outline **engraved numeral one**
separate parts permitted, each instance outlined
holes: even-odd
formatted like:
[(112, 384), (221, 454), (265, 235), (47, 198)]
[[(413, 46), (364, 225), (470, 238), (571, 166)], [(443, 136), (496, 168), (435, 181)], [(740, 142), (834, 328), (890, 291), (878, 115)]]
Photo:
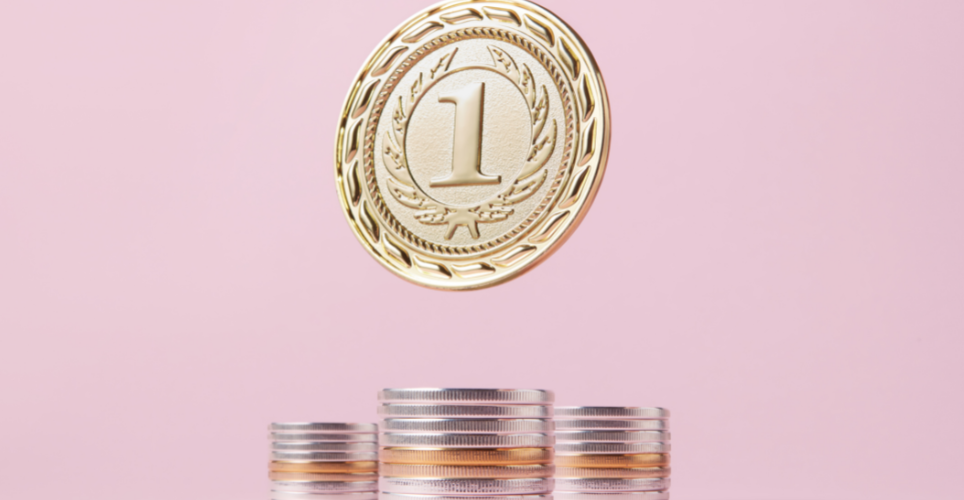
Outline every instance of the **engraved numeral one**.
[(453, 103), (456, 107), (452, 171), (447, 177), (434, 179), (429, 183), (431, 187), (499, 184), (502, 177), (482, 174), (480, 166), (483, 122), (484, 84), (480, 82), (467, 85), (460, 90), (439, 95), (439, 103)]

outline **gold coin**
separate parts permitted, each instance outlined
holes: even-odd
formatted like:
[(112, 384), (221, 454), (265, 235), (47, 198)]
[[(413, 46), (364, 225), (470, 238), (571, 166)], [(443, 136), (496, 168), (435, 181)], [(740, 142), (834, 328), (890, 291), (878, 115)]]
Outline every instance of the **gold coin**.
[(560, 246), (583, 219), (601, 183), (609, 151), (610, 115), (603, 79), (589, 50), (573, 30), (547, 10), (525, 0), (457, 0), (425, 9), (397, 28), (364, 64), (348, 95), (340, 119), (335, 151), (337, 189), (349, 224), (367, 251), (392, 272), (418, 285), (449, 290), (477, 289), (502, 283), (530, 269)]
[(670, 476), (670, 468), (666, 467), (624, 468), (591, 468), (559, 467), (556, 472), (555, 477), (562, 478), (610, 478), (627, 479), (650, 478), (662, 478)]
[(301, 462), (289, 461), (270, 461), (269, 466), (269, 472), (339, 473), (351, 473), (374, 472), (378, 472), (378, 462), (371, 461), (367, 462), (311, 462), (305, 461)]
[(553, 465), (481, 466), (465, 466), (427, 465), (382, 463), (380, 467), (380, 475), (388, 477), (448, 478), (478, 478), (501, 479), (532, 478), (544, 478), (553, 477), (555, 469)]
[(629, 468), (652, 467), (664, 467), (669, 465), (670, 461), (670, 454), (632, 454), (630, 455), (577, 455), (557, 456), (554, 463), (559, 467), (598, 468)]
[(378, 473), (314, 473), (292, 472), (269, 472), (269, 479), (273, 481), (302, 481), (325, 482), (359, 482), (378, 481)]
[(478, 466), (489, 465), (496, 466), (552, 464), (554, 453), (552, 448), (482, 449), (423, 449), (401, 448), (383, 448), (380, 452), (380, 461), (384, 464), (449, 465), (473, 465)]

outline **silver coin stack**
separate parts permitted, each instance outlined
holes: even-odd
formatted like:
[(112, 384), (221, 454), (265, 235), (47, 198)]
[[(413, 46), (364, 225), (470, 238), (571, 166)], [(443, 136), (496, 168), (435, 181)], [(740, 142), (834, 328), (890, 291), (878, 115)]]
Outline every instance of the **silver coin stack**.
[(385, 500), (551, 500), (554, 468), (552, 464), (554, 438), (552, 417), (554, 396), (551, 391), (516, 389), (385, 389), (379, 393), (380, 436), (380, 499)]
[(270, 500), (377, 500), (378, 470), (377, 424), (368, 423), (274, 423), (269, 426), (270, 451), (269, 474), (271, 493)]
[(661, 408), (621, 407), (556, 407), (556, 488), (555, 495), (557, 500), (668, 500), (670, 480), (669, 456), (670, 450), (669, 411)]

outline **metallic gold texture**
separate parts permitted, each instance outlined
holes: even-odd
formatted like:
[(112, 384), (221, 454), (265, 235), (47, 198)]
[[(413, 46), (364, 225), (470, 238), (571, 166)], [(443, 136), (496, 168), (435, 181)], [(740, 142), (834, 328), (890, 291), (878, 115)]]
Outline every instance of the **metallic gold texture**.
[(335, 150), (336, 185), (347, 222), (363, 247), (388, 270), (417, 285), (446, 290), (467, 290), (492, 286), (520, 276), (549, 256), (571, 235), (588, 211), (602, 180), (609, 152), (610, 114), (605, 85), (591, 53), (576, 33), (552, 13), (527, 0), (482, 0), (470, 2), (456, 0), (424, 9), (397, 28), (363, 65), (347, 96), (340, 118)]

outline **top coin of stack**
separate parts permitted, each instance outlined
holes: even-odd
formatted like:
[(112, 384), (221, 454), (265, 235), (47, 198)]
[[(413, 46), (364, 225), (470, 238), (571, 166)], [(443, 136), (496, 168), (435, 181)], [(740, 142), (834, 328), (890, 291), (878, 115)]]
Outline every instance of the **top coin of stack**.
[(273, 423), (269, 427), (271, 445), (269, 472), (272, 500), (377, 500), (378, 469), (377, 425), (368, 423)]
[(385, 389), (379, 393), (379, 414), (382, 419), (379, 438), (382, 500), (442, 500), (468, 494), (479, 500), (491, 497), (504, 500), (506, 496), (524, 496), (528, 499), (548, 498), (553, 488), (553, 395), (552, 391), (517, 389)]
[(557, 443), (556, 450), (556, 497), (566, 500), (598, 500), (603, 497), (613, 500), (665, 500), (669, 498), (669, 411), (661, 408), (621, 407), (557, 407), (556, 412)]

